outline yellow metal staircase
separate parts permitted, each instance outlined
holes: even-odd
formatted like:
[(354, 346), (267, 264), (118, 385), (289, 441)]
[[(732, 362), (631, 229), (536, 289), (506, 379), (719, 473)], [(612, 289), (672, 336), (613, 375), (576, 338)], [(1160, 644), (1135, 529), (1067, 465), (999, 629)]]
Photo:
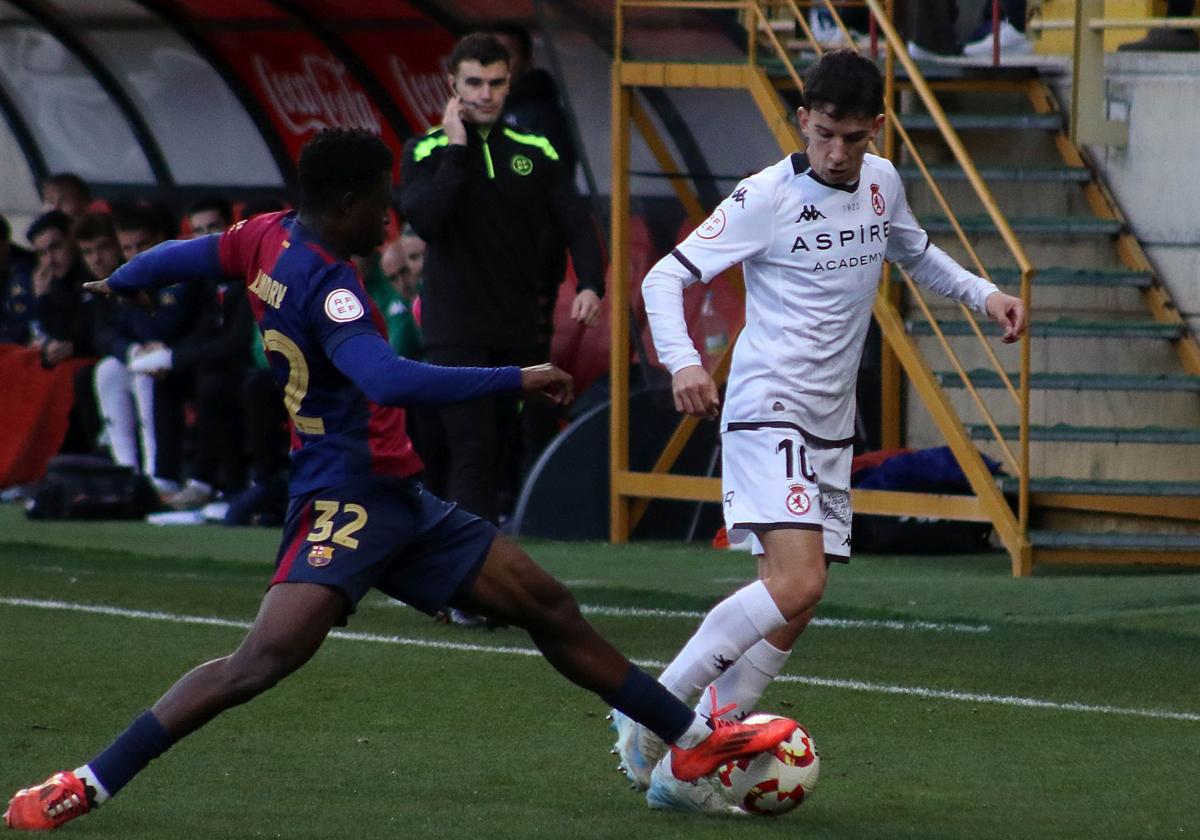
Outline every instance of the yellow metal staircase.
[[(887, 83), (888, 118), (882, 150), (909, 180), (910, 199), (927, 230), (966, 266), (1021, 294), (1035, 320), (1031, 334), (1002, 362), (990, 344), (987, 332), (964, 307), (926, 301), (910, 277), (885, 274), (874, 312), (885, 342), (883, 406), (885, 440), (898, 445), (905, 425), (910, 445), (949, 444), (974, 493), (962, 496), (855, 490), (855, 512), (991, 522), (1012, 560), (1013, 574), (1028, 575), (1037, 562), (1200, 563), (1200, 488), (1200, 473), (1165, 483), (1095, 475), (1097, 468), (1057, 474), (1058, 464), (1071, 465), (1072, 446), (1140, 448), (1168, 458), (1174, 447), (1200, 444), (1195, 414), (1200, 392), (1200, 353), (1109, 194), (1067, 135), (1055, 100), (1037, 73), (944, 72), (930, 81), (910, 58), (878, 0), (865, 0), (876, 18)], [(801, 89), (800, 58), (788, 49), (777, 16), (755, 0), (618, 0), (613, 87), (613, 311), (628, 309), (629, 127), (637, 126), (666, 174), (680, 170), (638, 104), (638, 87), (740, 88), (749, 92), (784, 154), (802, 147), (788, 103)], [(628, 319), (613, 318), (611, 445), (611, 538), (623, 542), (651, 498), (718, 501), (719, 479), (669, 473), (696, 423), (685, 418), (650, 473), (628, 468)], [(745, 61), (734, 64), (626, 60), (621, 46), (626, 11), (661, 6), (676, 9), (739, 9), (747, 35)], [(1061, 369), (1045, 352), (1071, 341), (1112, 342), (1168, 342), (1182, 372), (1133, 370), (1120, 375)], [(1026, 241), (1043, 270), (1037, 293), (1071, 299), (1084, 288), (1110, 295), (1139, 295), (1151, 318), (1043, 317), (1033, 300), (1035, 270)], [(1162, 428), (1090, 421), (1088, 394), (1137, 394), (1139, 399), (1167, 395), (1181, 404), (1172, 423)], [(1029, 204), (1030, 186), (1081, 192), (1087, 214), (1045, 216), (1006, 215), (990, 189), (995, 184), (1007, 206)], [(994, 138), (1001, 132), (1034, 132), (1059, 159), (1047, 162), (1004, 159)], [(801, 8), (791, 1), (781, 4), (795, 40), (819, 54)], [(698, 224), (706, 212), (681, 176), (671, 180), (690, 217)], [(991, 96), (1028, 103), (1020, 112), (971, 109), (970, 103)], [(981, 449), (1001, 461), (1011, 478), (997, 483), (980, 456)], [(1056, 261), (1056, 254), (1093, 256), (1106, 246), (1111, 252), (1108, 262)], [(941, 97), (969, 105), (947, 116)], [(720, 383), (728, 369), (728, 356), (715, 373)], [(1030, 426), (1033, 417), (1068, 416)], [(1082, 394), (1082, 408), (1071, 405)]]

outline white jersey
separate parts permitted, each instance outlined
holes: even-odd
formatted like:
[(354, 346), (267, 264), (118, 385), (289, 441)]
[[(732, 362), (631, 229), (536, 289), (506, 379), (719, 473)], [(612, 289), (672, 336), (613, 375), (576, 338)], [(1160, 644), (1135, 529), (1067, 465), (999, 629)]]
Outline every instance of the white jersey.
[(804, 154), (796, 153), (740, 182), (709, 218), (652, 269), (643, 282), (643, 294), (658, 356), (673, 374), (685, 366), (700, 364), (700, 356), (687, 334), (682, 305), (682, 288), (697, 281), (707, 283), (733, 265), (742, 262), (746, 289), (746, 325), (736, 343), (723, 414), (723, 424), (781, 422), (797, 425), (813, 443), (844, 443), (853, 437), (857, 372), (884, 260), (901, 264), (922, 285), (983, 312), (985, 299), (997, 288), (963, 268), (933, 244), (910, 212), (900, 177), (889, 160), (866, 154), (859, 182), (852, 187), (826, 185), (812, 171)]

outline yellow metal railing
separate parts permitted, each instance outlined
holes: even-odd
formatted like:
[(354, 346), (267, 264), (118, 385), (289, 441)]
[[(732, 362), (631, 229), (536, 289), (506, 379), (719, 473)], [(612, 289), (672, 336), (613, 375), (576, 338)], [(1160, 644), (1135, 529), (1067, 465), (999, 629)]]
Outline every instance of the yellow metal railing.
[[(1013, 384), (972, 313), (962, 306), (966, 318), (1018, 410), (1020, 431), (1017, 452), (1013, 452), (912, 278), (903, 273), (905, 283), (1001, 449), (1003, 459), (1020, 481), (1018, 510), (1015, 522), (959, 419), (933, 382), (932, 375), (913, 349), (885, 284), (876, 303), (876, 315), (893, 349), (905, 344), (903, 363), (911, 378), (921, 375), (926, 381), (917, 386), (945, 434), (978, 496), (985, 518), (991, 519), (1014, 560), (1014, 571), (1028, 573), (1029, 390), (1030, 342), (1028, 332), (1021, 340), (1020, 383)], [(897, 135), (918, 167), (978, 273), (986, 277), (987, 271), (893, 106), (893, 62), (898, 60), (1010, 253), (1021, 275), (1021, 296), (1029, 312), (1033, 266), (917, 66), (908, 55), (905, 45), (880, 0), (861, 0), (873, 15), (872, 34), (878, 29), (885, 42), (887, 141)], [(617, 0), (615, 12), (614, 119), (622, 118), (632, 109), (623, 80), (625, 9), (739, 9), (747, 32), (747, 63), (757, 71), (759, 34), (778, 57), (796, 89), (803, 91), (803, 82), (773, 27), (765, 4), (754, 0)], [(628, 160), (627, 136), (619, 141), (614, 124), (614, 268), (623, 249), (625, 213), (617, 207), (620, 159)], [(823, 52), (796, 0), (772, 4), (774, 8), (785, 7), (818, 53)], [(622, 494), (617, 481), (635, 478), (627, 469), (627, 447), (619, 456), (614, 448), (614, 501)], [(614, 390), (613, 446), (627, 444), (628, 428), (618, 428), (618, 386)], [(854, 43), (832, 0), (821, 0), (849, 45)], [(626, 537), (630, 523), (627, 513), (613, 512), (613, 536)], [(628, 335), (614, 329), (614, 371), (618, 370), (620, 341), (628, 342)], [(665, 473), (675, 459), (666, 453), (655, 466), (655, 473)], [(700, 484), (689, 485), (688, 499), (703, 494)], [(648, 490), (647, 482), (638, 480), (639, 493)]]

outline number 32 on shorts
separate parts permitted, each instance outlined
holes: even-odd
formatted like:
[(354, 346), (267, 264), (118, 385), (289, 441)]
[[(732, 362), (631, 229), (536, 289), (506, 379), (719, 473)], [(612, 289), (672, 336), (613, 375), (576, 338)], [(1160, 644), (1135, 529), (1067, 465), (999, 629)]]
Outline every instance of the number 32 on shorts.
[[(332, 538), (332, 542), (352, 550), (358, 548), (359, 540), (353, 536), (367, 524), (368, 514), (363, 506), (353, 503), (342, 503), (330, 500), (317, 500), (312, 504), (317, 516), (312, 530), (305, 539), (310, 542), (323, 542)], [(334, 531), (334, 519), (340, 512), (350, 518)]]

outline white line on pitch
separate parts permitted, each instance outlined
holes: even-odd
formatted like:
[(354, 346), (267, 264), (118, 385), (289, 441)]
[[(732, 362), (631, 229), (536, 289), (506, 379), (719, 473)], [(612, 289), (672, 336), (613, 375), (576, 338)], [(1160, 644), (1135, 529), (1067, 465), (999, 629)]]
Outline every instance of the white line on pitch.
[[(987, 634), (993, 629), (987, 624), (972, 624), (944, 622), (826, 618), (816, 617), (812, 621), (810, 626), (843, 629), (877, 629), (901, 631), (923, 631), (974, 634)], [(708, 613), (695, 610), (673, 610), (654, 608), (617, 607), (581, 604), (579, 609), (586, 615), (596, 615), (608, 617), (648, 617), (701, 619)], [(388, 599), (387, 603), (393, 606), (407, 607), (402, 601)]]
[[(1001, 695), (884, 684), (862, 681), (784, 674), (777, 677), (778, 681), (846, 690), (1026, 708), (1140, 717), (1152, 719), (1200, 722), (1200, 713), (1046, 700), (1009, 695)], [(153, 620), (184, 624), (217, 626), (247, 629), (251, 622), (201, 616), (193, 616), (51, 600), (0, 597), (0, 605), (78, 612), (127, 618)], [(541, 656), (540, 652), (531, 648), (470, 644), (334, 630), (330, 634), (330, 638), (447, 650), (510, 654), (534, 657)], [(639, 667), (662, 669), (666, 663), (654, 660), (633, 660)]]

